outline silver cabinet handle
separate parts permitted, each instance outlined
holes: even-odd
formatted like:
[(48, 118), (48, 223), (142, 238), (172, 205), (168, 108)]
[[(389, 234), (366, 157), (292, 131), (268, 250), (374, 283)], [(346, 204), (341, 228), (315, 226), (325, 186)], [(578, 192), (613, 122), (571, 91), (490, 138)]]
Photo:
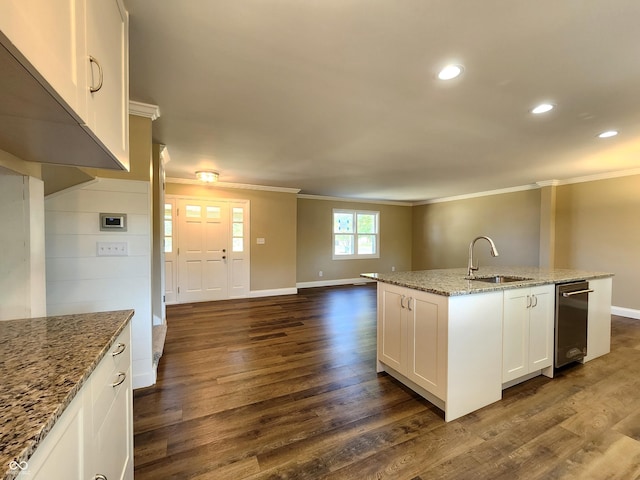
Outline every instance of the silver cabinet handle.
[(409, 311), (413, 311), (413, 309), (411, 307), (411, 302), (413, 299), (412, 297), (408, 297), (407, 306), (407, 307)]
[(532, 300), (530, 295), (527, 295), (527, 303), (526, 308), (531, 308), (532, 304)]
[(89, 56), (89, 59), (90, 63), (95, 63), (98, 68), (99, 75), (98, 84), (99, 85), (95, 86), (91, 85), (90, 88), (90, 93), (94, 93), (98, 91), (102, 88), (103, 84), (103, 71), (101, 66), (96, 58), (92, 56)]
[(115, 382), (111, 384), (112, 387), (116, 387), (120, 385), (125, 381), (126, 377), (126, 373), (122, 372), (118, 372), (118, 378)]
[(402, 295), (400, 300), (401, 306), (401, 308), (405, 309), (403, 308), (405, 308), (404, 301), (405, 297), (406, 299), (405, 295)]
[(532, 294), (533, 303), (532, 308), (535, 308), (537, 305), (537, 296), (533, 295)]
[(112, 352), (112, 356), (114, 356), (114, 357), (123, 353), (126, 348), (126, 345), (122, 343), (118, 343), (116, 346), (116, 350)]
[(94, 476), (94, 480), (108, 480), (106, 476), (102, 474), (97, 474)]
[(563, 297), (569, 297), (575, 295), (586, 293), (591, 293), (595, 291), (592, 289), (583, 289), (585, 290), (581, 290), (569, 292), (564, 292), (562, 293)]

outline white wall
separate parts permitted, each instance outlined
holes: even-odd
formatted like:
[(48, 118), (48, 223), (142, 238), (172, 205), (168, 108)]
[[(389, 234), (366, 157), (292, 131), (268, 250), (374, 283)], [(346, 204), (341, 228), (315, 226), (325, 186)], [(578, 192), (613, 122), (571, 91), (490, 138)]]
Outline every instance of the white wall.
[(44, 206), (43, 182), (37, 178), (0, 172), (0, 216), (2, 223), (0, 230), (0, 320), (27, 318), (45, 316), (46, 312), (45, 291)]
[[(126, 309), (135, 309), (135, 314), (132, 323), (133, 387), (138, 388), (155, 383), (155, 372), (152, 367), (151, 258), (151, 230), (149, 182), (103, 178), (82, 187), (53, 194), (45, 199), (47, 304), (48, 315), (54, 315)], [(128, 228), (126, 232), (101, 232), (99, 226), (99, 212), (108, 213), (126, 213), (128, 218)], [(128, 257), (97, 256), (97, 242), (126, 242), (128, 246)]]

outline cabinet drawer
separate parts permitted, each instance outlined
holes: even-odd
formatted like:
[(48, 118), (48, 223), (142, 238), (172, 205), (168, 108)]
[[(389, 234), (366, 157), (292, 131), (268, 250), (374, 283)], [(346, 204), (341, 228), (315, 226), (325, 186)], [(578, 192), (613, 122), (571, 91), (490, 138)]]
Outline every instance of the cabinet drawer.
[(92, 425), (94, 434), (100, 429), (105, 418), (120, 390), (131, 383), (130, 375), (131, 373), (130, 330), (128, 326), (119, 336), (93, 373), (91, 383)]

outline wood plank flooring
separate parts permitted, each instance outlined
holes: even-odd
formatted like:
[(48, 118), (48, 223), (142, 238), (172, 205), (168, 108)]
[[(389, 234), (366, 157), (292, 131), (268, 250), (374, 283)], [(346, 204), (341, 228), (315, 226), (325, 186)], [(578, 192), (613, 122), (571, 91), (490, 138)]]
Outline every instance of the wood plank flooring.
[(167, 339), (156, 386), (134, 392), (135, 480), (190, 479), (391, 479), (395, 480), (468, 479), (610, 479), (631, 480), (640, 478), (640, 321), (613, 316), (612, 353), (588, 363), (565, 368), (552, 380), (542, 376), (504, 391), (503, 400), (450, 423), (444, 423), (442, 412), (385, 374), (375, 373), (376, 325), (376, 285), (304, 289), (297, 295), (169, 306)]

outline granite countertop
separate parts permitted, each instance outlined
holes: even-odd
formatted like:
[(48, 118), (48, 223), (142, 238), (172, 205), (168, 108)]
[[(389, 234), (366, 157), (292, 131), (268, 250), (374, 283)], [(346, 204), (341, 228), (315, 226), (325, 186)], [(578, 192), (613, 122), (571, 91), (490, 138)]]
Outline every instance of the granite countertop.
[(133, 316), (133, 310), (45, 317), (41, 318), (0, 321), (0, 378), (2, 378), (0, 390), (0, 466), (1, 478), (8, 480), (15, 478), (20, 471), (10, 469), (10, 463), (28, 461), (38, 445), (46, 436), (121, 332)]
[(597, 272), (567, 269), (549, 269), (533, 267), (492, 267), (486, 266), (475, 272), (475, 277), (485, 277), (503, 275), (522, 277), (523, 280), (513, 282), (496, 284), (477, 281), (467, 279), (467, 268), (445, 269), (400, 272), (378, 273), (365, 273), (360, 276), (382, 282), (445, 296), (465, 295), (540, 285), (562, 283), (581, 280), (612, 277), (614, 273)]

